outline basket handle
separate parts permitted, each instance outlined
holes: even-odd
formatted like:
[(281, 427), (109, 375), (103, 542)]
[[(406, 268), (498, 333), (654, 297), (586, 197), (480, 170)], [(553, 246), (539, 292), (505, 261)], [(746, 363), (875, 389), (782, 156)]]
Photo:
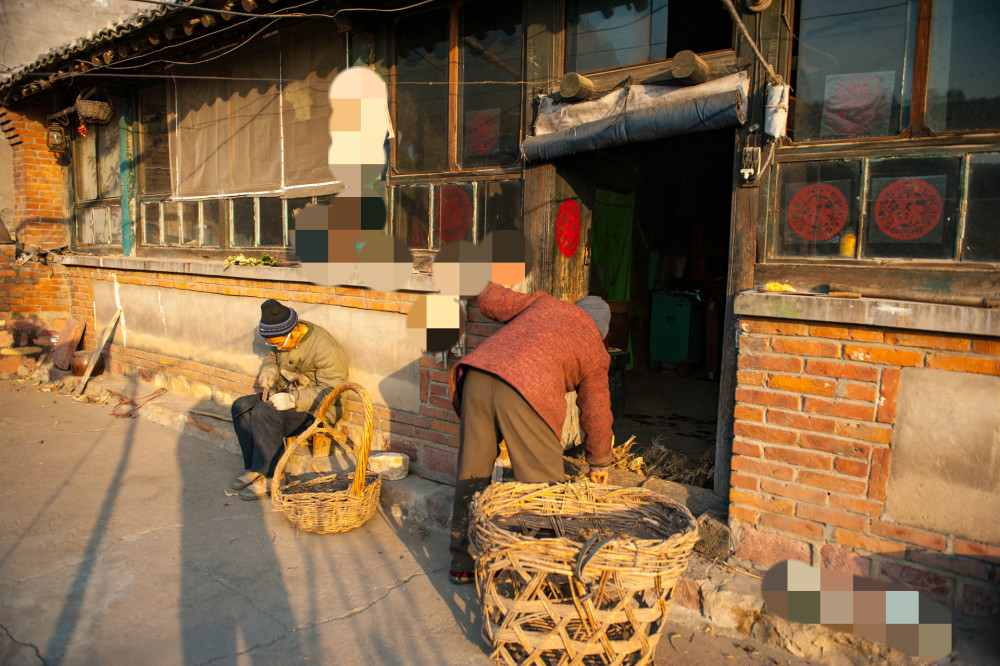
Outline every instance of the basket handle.
[(374, 426), (374, 413), (372, 401), (367, 391), (359, 384), (352, 382), (344, 382), (328, 394), (318, 410), (318, 416), (313, 423), (288, 446), (276, 466), (272, 483), (272, 497), (276, 494), (280, 495), (280, 485), (286, 463), (296, 448), (306, 441), (320, 428), (331, 428), (326, 419), (326, 412), (335, 399), (348, 390), (355, 392), (360, 398), (363, 404), (365, 420), (354, 478), (350, 491), (352, 496), (359, 497), (363, 494)]

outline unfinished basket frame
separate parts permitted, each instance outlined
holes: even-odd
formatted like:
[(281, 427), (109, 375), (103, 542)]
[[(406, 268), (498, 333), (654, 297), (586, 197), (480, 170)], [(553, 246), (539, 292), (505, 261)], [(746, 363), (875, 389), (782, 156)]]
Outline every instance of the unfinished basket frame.
[(695, 520), (687, 508), (648, 489), (606, 486), (584, 483), (549, 484), (494, 483), (472, 500), (470, 539), (476, 551), (476, 583), (483, 610), (483, 636), (494, 648), (491, 658), (498, 664), (566, 665), (599, 664), (651, 664), (669, 608), (674, 587), (686, 567), (698, 535)]
[[(360, 384), (345, 382), (329, 393), (317, 411), (316, 421), (288, 446), (276, 466), (272, 483), (271, 503), (274, 508), (283, 511), (292, 524), (305, 531), (322, 534), (343, 532), (363, 524), (372, 517), (378, 507), (381, 487), (381, 476), (367, 471), (374, 425), (373, 405), (367, 392)], [(284, 479), (284, 469), (295, 449), (318, 434), (340, 441), (327, 418), (327, 410), (340, 395), (349, 390), (355, 392), (362, 400), (365, 420), (355, 472), (345, 475), (331, 474), (303, 481)], [(345, 483), (351, 479), (350, 486), (345, 489), (336, 489)]]

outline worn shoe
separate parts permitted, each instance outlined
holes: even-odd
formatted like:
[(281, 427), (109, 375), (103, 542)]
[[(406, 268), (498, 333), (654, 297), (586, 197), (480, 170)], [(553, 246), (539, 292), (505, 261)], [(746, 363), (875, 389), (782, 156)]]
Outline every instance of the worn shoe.
[(449, 578), (452, 583), (456, 585), (465, 585), (475, 583), (475, 576), (473, 572), (458, 571), (454, 569), (450, 569), (449, 574)]
[(250, 501), (255, 500), (259, 500), (267, 497), (269, 493), (269, 485), (268, 480), (262, 475), (258, 474), (256, 479), (239, 492), (239, 498)]
[(248, 470), (235, 479), (231, 484), (231, 488), (234, 490), (240, 491), (246, 488), (257, 479), (260, 475), (259, 473)]

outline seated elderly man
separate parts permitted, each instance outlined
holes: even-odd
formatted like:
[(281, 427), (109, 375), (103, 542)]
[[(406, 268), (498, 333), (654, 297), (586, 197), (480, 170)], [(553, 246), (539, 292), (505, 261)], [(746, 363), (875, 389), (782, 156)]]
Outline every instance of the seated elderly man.
[[(233, 423), (243, 456), (245, 472), (232, 483), (232, 489), (239, 490), (241, 499), (252, 500), (264, 498), (269, 490), (268, 483), (282, 452), (285, 437), (301, 433), (314, 422), (313, 414), (332, 390), (348, 379), (348, 366), (345, 351), (329, 332), (315, 324), (298, 319), (296, 311), (271, 298), (261, 305), (260, 334), (271, 348), (261, 366), (256, 383), (271, 395), (266, 399), (258, 393), (238, 398), (232, 405)], [(332, 421), (337, 415), (328, 413)]]

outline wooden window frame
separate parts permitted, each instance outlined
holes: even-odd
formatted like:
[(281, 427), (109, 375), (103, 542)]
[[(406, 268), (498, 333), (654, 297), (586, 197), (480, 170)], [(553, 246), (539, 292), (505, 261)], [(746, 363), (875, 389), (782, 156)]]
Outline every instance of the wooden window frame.
[[(458, 158), (459, 145), (458, 120), (460, 101), (460, 10), (471, 1), (463, 0), (434, 8), (438, 10), (445, 8), (449, 9), (448, 92), (447, 165), (446, 171), (412, 173), (400, 173), (396, 166), (397, 143), (395, 136), (390, 143), (390, 167), (387, 171), (386, 180), (388, 217), (387, 226), (389, 235), (395, 235), (397, 231), (395, 216), (395, 188), (403, 186), (427, 186), (431, 200), (429, 208), (431, 218), (428, 222), (428, 248), (410, 248), (418, 265), (428, 264), (438, 252), (433, 248), (433, 191), (449, 185), (473, 185), (475, 191), (480, 184), (490, 181), (519, 180), (523, 191), (523, 164), (520, 159), (515, 165), (483, 167), (461, 167)], [(393, 123), (396, 127), (397, 97), (397, 73), (395, 43), (395, 30), (399, 20), (393, 22), (389, 74), (390, 79), (389, 94)], [(525, 8), (522, 1), (521, 70), (523, 79), (526, 59), (525, 54), (524, 16)], [(524, 104), (519, 104), (520, 114), (518, 145), (524, 139), (526, 116)], [(474, 201), (473, 225), (482, 224)], [(416, 12), (400, 18), (407, 18), (423, 12)]]

